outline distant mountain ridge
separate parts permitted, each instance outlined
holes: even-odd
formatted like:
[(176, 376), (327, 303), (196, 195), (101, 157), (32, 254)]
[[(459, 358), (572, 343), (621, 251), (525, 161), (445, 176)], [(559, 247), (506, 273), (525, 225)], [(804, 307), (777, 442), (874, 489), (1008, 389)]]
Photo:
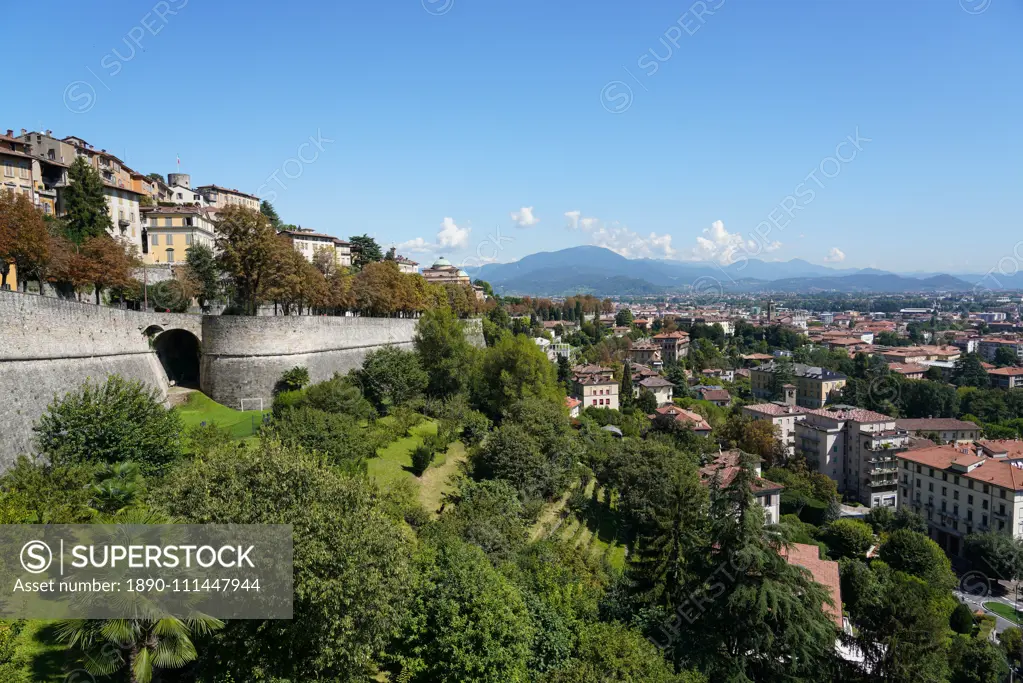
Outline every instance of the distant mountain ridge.
[(539, 252), (510, 263), (493, 264), (467, 269), (472, 277), (489, 281), (500, 294), (511, 294), (553, 296), (582, 293), (604, 296), (615, 294), (633, 295), (684, 292), (695, 286), (705, 289), (709, 283), (722, 291), (735, 293), (763, 291), (808, 292), (821, 291), (852, 292), (969, 291), (982, 276), (955, 276), (938, 274), (923, 278), (900, 275), (876, 269), (839, 269), (810, 263), (802, 259), (774, 262), (750, 259), (722, 267), (709, 262), (689, 262), (660, 259), (629, 259), (611, 250), (595, 246), (578, 246), (552, 252)]

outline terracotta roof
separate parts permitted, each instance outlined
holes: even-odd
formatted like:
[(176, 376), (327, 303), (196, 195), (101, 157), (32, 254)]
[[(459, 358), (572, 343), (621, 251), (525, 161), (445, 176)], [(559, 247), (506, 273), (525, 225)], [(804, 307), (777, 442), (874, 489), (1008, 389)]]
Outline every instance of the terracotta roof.
[(145, 214), (155, 213), (158, 214), (178, 214), (182, 213), (201, 214), (212, 213), (205, 207), (190, 205), (178, 205), (173, 207), (167, 206), (150, 206), (140, 207), (140, 213)]
[(1004, 367), (988, 370), (986, 374), (993, 375), (1011, 377), (1019, 376), (1023, 375), (1023, 367)]
[(750, 411), (772, 416), (782, 416), (805, 413), (808, 410), (798, 406), (774, 403), (766, 403), (764, 404), (759, 404), (743, 406), (744, 409)]
[(810, 573), (814, 581), (820, 584), (827, 589), (832, 604), (825, 604), (824, 608), (839, 628), (843, 628), (842, 607), (839, 568), (838, 562), (820, 559), (820, 550), (816, 545), (794, 543), (787, 547), (783, 547), (780, 553), (786, 560), (790, 564), (804, 568)]
[(769, 361), (775, 358), (769, 354), (755, 353), (740, 356), (745, 360), (760, 360)]
[(979, 426), (972, 422), (960, 420), (952, 418), (923, 418), (919, 419), (896, 419), (897, 426), (912, 432), (933, 432), (955, 430), (980, 430)]
[(888, 365), (890, 371), (902, 375), (925, 373), (929, 368), (927, 366), (911, 363), (904, 363), (890, 362)]
[(895, 420), (893, 418), (877, 412), (859, 408), (847, 406), (830, 410), (826, 408), (812, 409), (805, 409), (806, 414), (813, 414), (837, 420), (850, 420), (862, 423), (889, 421)]
[(640, 341), (632, 344), (631, 346), (631, 350), (641, 350), (658, 351), (660, 350), (660, 346), (652, 342), (646, 341)]
[(295, 230), (282, 230), (277, 234), (299, 238), (304, 237), (321, 238), (331, 240), (336, 244), (349, 245), (350, 243), (331, 235), (309, 231)]
[(572, 374), (611, 374), (613, 369), (606, 367), (595, 364), (590, 364), (586, 365), (578, 365), (571, 368)]
[(657, 408), (656, 413), (661, 415), (674, 416), (675, 420), (681, 422), (692, 423), (694, 431), (711, 431), (711, 427), (702, 416), (697, 413), (686, 410), (678, 406), (672, 405)]
[[(705, 484), (709, 483), (717, 472), (721, 487), (728, 487), (740, 471), (740, 462), (742, 451), (734, 449), (721, 452), (709, 463), (700, 469), (701, 479)], [(785, 488), (784, 486), (767, 480), (757, 476), (753, 486), (754, 493), (765, 493), (779, 491)]]
[(969, 472), (957, 471), (956, 475), (962, 477), (1016, 491), (1023, 491), (1023, 470), (1007, 460), (978, 456), (972, 448), (958, 449), (952, 446), (937, 446), (932, 448), (912, 450), (897, 454), (897, 458), (906, 460), (929, 467), (943, 470), (948, 468), (954, 463), (965, 465), (981, 463)]
[(661, 333), (653, 336), (654, 339), (672, 339), (687, 340), (689, 337), (688, 333), (681, 331), (675, 331), (668, 333)]
[(196, 186), (195, 190), (199, 190), (207, 188), (223, 192), (231, 193), (252, 199), (259, 200), (259, 197), (242, 192), (236, 189), (231, 189), (211, 184), (209, 185)]
[(721, 389), (704, 389), (699, 392), (701, 395), (703, 400), (712, 401), (730, 401), (731, 397), (727, 390)]
[(584, 376), (578, 375), (574, 377), (574, 381), (579, 384), (587, 386), (606, 385), (617, 385), (617, 382), (613, 379), (605, 378), (599, 375)]
[(582, 400), (572, 397), (566, 397), (565, 400), (566, 407), (570, 409), (574, 408), (582, 404)]
[(638, 384), (641, 386), (650, 388), (665, 387), (675, 387), (674, 383), (662, 377), (656, 376), (649, 376), (641, 380)]

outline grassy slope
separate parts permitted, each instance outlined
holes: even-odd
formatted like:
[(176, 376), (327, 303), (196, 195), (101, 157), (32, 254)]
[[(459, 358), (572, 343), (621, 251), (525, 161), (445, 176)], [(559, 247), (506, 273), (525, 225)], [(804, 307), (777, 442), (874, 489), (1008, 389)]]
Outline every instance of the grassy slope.
[(232, 409), (217, 403), (200, 392), (194, 392), (189, 395), (186, 403), (174, 409), (180, 416), (185, 429), (199, 425), (203, 422), (214, 423), (221, 427), (229, 430), (234, 438), (241, 439), (251, 436), (262, 422), (263, 416), (267, 411), (240, 411)]
[(404, 478), (414, 479), (420, 486), (420, 499), (426, 509), (434, 513), (439, 509), (443, 495), (451, 490), (451, 476), (458, 472), (459, 464), (466, 459), (466, 449), (460, 441), (452, 442), (445, 453), (439, 454), (421, 478), (413, 474), (411, 464), (411, 452), (422, 443), (426, 435), (436, 434), (437, 423), (429, 419), (412, 428), (409, 436), (397, 440), (378, 450), (377, 457), (368, 461), (368, 471), (370, 478), (384, 486)]

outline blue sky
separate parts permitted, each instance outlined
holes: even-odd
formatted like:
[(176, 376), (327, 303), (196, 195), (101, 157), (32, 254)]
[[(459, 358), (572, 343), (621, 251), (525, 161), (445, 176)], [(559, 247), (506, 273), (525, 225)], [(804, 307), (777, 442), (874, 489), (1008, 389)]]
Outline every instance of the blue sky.
[(600, 0), (408, 0), (213, 3), (209, 0), (37, 2), (23, 30), (6, 32), (6, 54), (24, 56), (8, 72), (0, 128), (52, 129), (59, 136), (74, 134), (119, 155), (140, 172), (174, 172), (176, 155), (197, 184), (214, 183), (270, 197), (284, 220), (341, 236), (368, 233), (423, 263), (440, 254), (467, 265), (582, 244), (604, 245), (627, 255), (727, 261), (744, 255), (906, 271), (984, 272), (1012, 253), (1023, 228), (1023, 1), (1014, 0), (736, 0), (611, 2)]

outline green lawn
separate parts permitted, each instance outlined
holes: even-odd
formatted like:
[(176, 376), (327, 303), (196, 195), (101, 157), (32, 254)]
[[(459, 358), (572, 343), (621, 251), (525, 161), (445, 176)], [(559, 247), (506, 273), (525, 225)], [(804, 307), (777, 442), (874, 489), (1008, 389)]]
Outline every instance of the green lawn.
[(983, 606), (990, 611), (1011, 622), (1018, 624), (1023, 624), (1023, 612), (1016, 610), (1012, 607), (1004, 603), (991, 601), (983, 603)]
[(384, 486), (401, 479), (412, 479), (420, 485), (419, 497), (425, 508), (433, 513), (439, 509), (443, 495), (451, 490), (450, 478), (453, 474), (457, 473), (459, 464), (466, 459), (465, 445), (458, 441), (451, 443), (446, 452), (438, 454), (433, 462), (421, 477), (416, 477), (412, 472), (411, 453), (416, 447), (422, 444), (425, 436), (436, 434), (438, 424), (432, 420), (427, 420), (410, 429), (410, 435), (396, 440), (377, 451), (377, 457), (368, 461), (368, 473), (373, 480)]
[(186, 429), (199, 425), (203, 422), (213, 423), (222, 428), (229, 430), (232, 436), (237, 439), (243, 439), (252, 436), (262, 423), (263, 416), (269, 412), (256, 410), (246, 411), (235, 410), (219, 404), (200, 392), (194, 392), (189, 395), (186, 403), (173, 409), (181, 416), (182, 422)]

